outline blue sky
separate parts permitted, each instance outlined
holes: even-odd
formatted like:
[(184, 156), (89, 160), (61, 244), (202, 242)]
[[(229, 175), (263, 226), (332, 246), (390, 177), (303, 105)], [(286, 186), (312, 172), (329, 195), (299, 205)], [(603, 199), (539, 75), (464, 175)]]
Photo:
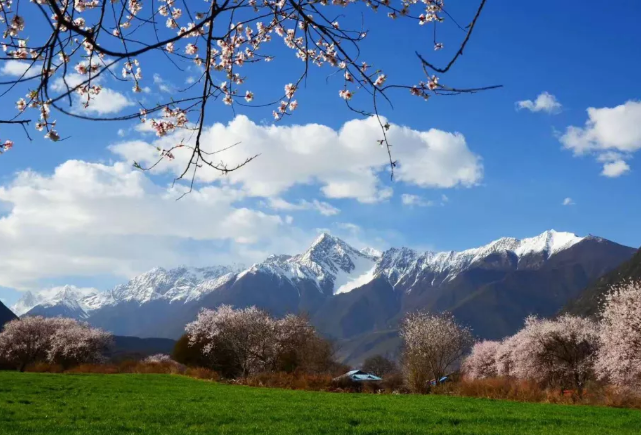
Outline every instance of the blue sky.
[[(135, 131), (132, 124), (83, 122), (57, 116), (63, 136), (72, 137), (55, 145), (33, 132), (34, 141), (28, 144), (19, 130), (0, 129), (0, 138), (12, 137), (16, 148), (0, 157), (0, 209), (5, 233), (0, 240), (10, 248), (3, 257), (10, 264), (0, 269), (0, 298), (12, 304), (21, 291), (66, 283), (107, 288), (155, 264), (166, 266), (232, 261), (253, 262), (270, 251), (294, 253), (308, 244), (324, 228), (358, 245), (391, 246), (405, 245), (422, 249), (459, 250), (484, 244), (503, 236), (530, 237), (551, 228), (583, 235), (595, 234), (629, 246), (641, 246), (638, 217), (641, 213), (641, 172), (634, 151), (641, 149), (641, 110), (635, 105), (641, 98), (638, 19), (641, 15), (641, 3), (632, 0), (616, 2), (604, 10), (603, 3), (572, 0), (554, 3), (554, 7), (536, 7), (530, 2), (490, 0), (464, 56), (441, 81), (459, 88), (500, 84), (504, 88), (471, 95), (436, 97), (426, 103), (404, 91), (390, 94), (395, 107), (380, 107), (391, 123), (422, 133), (431, 129), (463, 135), (469, 164), (483, 172), (444, 188), (447, 172), (466, 164), (447, 159), (440, 179), (421, 183), (420, 167), (404, 181), (390, 182), (384, 168), (376, 174), (376, 200), (359, 193), (327, 194), (327, 184), (348, 176), (366, 190), (372, 182), (340, 173), (301, 171), (283, 181), (284, 187), (275, 190), (252, 162), (234, 182), (199, 182), (197, 187), (218, 189), (205, 199), (159, 201), (172, 178), (171, 167), (152, 176), (129, 171), (137, 147), (108, 148), (136, 140), (152, 143), (155, 137)], [(383, 69), (391, 80), (398, 77), (406, 81), (421, 79), (414, 49), (433, 55), (425, 28), (392, 22), (382, 14), (369, 18), (370, 37), (363, 47), (363, 58)], [(299, 109), (277, 126), (319, 124), (336, 131), (358, 117), (338, 99), (339, 81), (326, 80), (326, 70), (316, 70), (298, 94)], [(289, 82), (283, 74), (300, 68), (300, 61), (278, 58), (264, 69), (252, 90), (258, 95)], [(164, 97), (158, 83), (175, 88), (182, 87), (189, 73), (157, 68), (151, 59), (142, 83), (150, 87), (149, 100)], [(517, 110), (517, 102), (535, 99), (546, 91), (561, 105), (549, 111)], [(271, 109), (236, 109), (257, 132), (271, 124)], [(236, 115), (226, 106), (214, 104), (207, 117), (207, 124), (231, 122)], [(447, 49), (434, 55), (437, 62), (445, 62), (460, 34), (448, 27), (442, 32)], [(301, 163), (284, 153), (276, 173), (293, 173)], [(448, 6), (455, 17), (470, 15), (466, 3), (449, 0)], [(393, 151), (414, 159), (400, 132)], [(111, 83), (110, 87), (132, 99), (130, 88)], [(571, 125), (580, 129), (574, 141), (566, 134)], [(2, 99), (13, 103), (20, 95), (16, 92)], [(617, 163), (606, 176), (602, 174), (605, 165)], [(148, 220), (151, 229), (131, 222)], [(385, 152), (374, 144), (368, 154)], [(309, 141), (320, 136), (305, 130)], [(267, 147), (259, 159), (269, 159)], [(3, 117), (12, 103), (0, 109)], [(587, 108), (596, 108), (590, 119)], [(161, 72), (154, 84), (153, 72)]]

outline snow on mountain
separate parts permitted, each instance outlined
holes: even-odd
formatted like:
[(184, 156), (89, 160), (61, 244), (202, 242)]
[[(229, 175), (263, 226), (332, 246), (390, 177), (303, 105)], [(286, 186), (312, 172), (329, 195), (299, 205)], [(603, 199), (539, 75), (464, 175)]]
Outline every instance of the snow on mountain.
[(379, 258), (382, 256), (383, 252), (379, 250), (369, 247), (365, 247), (358, 252), (362, 252), (361, 253), (371, 257)]
[(16, 315), (21, 316), (29, 311), (36, 306), (49, 307), (57, 305), (65, 306), (73, 310), (81, 309), (85, 312), (87, 308), (82, 301), (99, 294), (99, 290), (92, 288), (80, 288), (75, 286), (68, 285), (60, 287), (56, 287), (45, 289), (35, 292), (27, 291), (22, 298), (17, 301), (11, 308)]
[[(154, 268), (109, 291), (103, 292), (90, 288), (78, 288), (73, 286), (57, 287), (36, 292), (27, 292), (11, 309), (18, 315), (25, 314), (35, 307), (65, 307), (84, 316), (102, 308), (128, 302), (144, 304), (154, 301), (164, 301), (170, 304), (196, 301), (233, 280), (238, 281), (248, 274), (266, 273), (294, 283), (305, 280), (313, 282), (324, 295), (332, 295), (349, 292), (366, 284), (379, 276), (386, 277), (392, 286), (404, 285), (409, 289), (412, 284), (428, 276), (433, 285), (452, 279), (473, 265), (491, 258), (496, 267), (513, 267), (512, 261), (516, 261), (516, 268), (522, 259), (534, 256), (541, 262), (585, 239), (572, 234), (551, 230), (534, 237), (520, 240), (513, 238), (502, 238), (481, 247), (458, 252), (420, 252), (407, 248), (393, 248), (383, 253), (370, 248), (358, 250), (330, 234), (321, 234), (304, 253), (297, 255), (272, 255), (263, 262), (246, 269), (241, 265), (217, 266), (202, 268), (181, 267), (173, 269)], [(535, 268), (536, 262), (528, 265)]]
[(119, 285), (110, 291), (102, 292), (92, 288), (79, 288), (72, 286), (59, 287), (33, 292), (28, 291), (11, 309), (18, 315), (24, 315), (35, 307), (47, 308), (57, 306), (65, 306), (74, 311), (88, 314), (103, 307), (116, 305), (123, 302), (135, 302), (142, 304), (155, 300), (165, 300), (170, 303), (177, 302), (189, 302), (198, 299), (208, 293), (217, 289), (235, 276), (245, 266), (239, 265), (219, 266), (203, 268), (191, 268), (183, 267), (172, 269), (155, 268), (135, 277), (126, 284)]
[(249, 269), (239, 274), (238, 280), (247, 274), (268, 273), (293, 282), (304, 280), (310, 280), (316, 283), (320, 291), (331, 294), (348, 291), (355, 288), (352, 283), (360, 277), (375, 268), (377, 257), (368, 252), (358, 251), (340, 239), (323, 232), (313, 243), (308, 250), (301, 254), (293, 256), (283, 255), (271, 255), (265, 262), (254, 265)]
[(445, 281), (453, 279), (461, 272), (495, 254), (499, 256), (499, 261), (503, 261), (505, 266), (509, 265), (511, 253), (516, 257), (517, 267), (520, 261), (528, 256), (540, 256), (545, 260), (558, 253), (584, 240), (584, 238), (571, 233), (549, 230), (535, 237), (522, 239), (510, 238), (502, 238), (483, 246), (462, 251), (436, 252), (429, 251), (421, 253), (408, 248), (393, 248), (385, 252), (381, 258), (375, 275), (386, 276), (393, 286), (403, 283), (411, 285), (408, 281), (430, 273), (434, 275), (434, 280)]

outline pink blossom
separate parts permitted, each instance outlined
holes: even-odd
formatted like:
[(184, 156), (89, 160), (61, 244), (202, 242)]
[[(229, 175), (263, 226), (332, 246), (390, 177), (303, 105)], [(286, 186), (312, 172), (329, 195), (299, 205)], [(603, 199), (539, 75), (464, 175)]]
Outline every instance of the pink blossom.
[(288, 99), (291, 99), (294, 95), (297, 89), (296, 85), (290, 83), (285, 86), (285, 94)]
[(350, 100), (352, 97), (353, 96), (351, 91), (347, 90), (340, 90), (339, 92), (339, 96), (344, 99), (346, 100)]
[(497, 376), (497, 368), (496, 359), (497, 353), (500, 343), (495, 341), (482, 341), (475, 344), (472, 348), (471, 354), (465, 360), (463, 366), (466, 376), (472, 379), (476, 379), (489, 378)]
[(608, 380), (614, 384), (621, 387), (629, 386), (635, 388), (641, 387), (641, 283), (628, 283), (614, 287), (606, 297), (602, 313), (602, 321), (599, 335), (601, 346), (598, 353), (596, 365), (597, 376), (602, 379)]

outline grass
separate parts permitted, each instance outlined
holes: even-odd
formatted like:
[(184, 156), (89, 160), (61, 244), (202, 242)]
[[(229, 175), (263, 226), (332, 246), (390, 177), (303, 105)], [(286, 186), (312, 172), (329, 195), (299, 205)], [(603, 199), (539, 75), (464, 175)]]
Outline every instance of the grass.
[(83, 375), (0, 372), (0, 431), (1, 435), (52, 434), (110, 434), (235, 434), (250, 433), (273, 434), (403, 434), (418, 433), (441, 434), (581, 434), (639, 434), (641, 430), (641, 411), (599, 407), (554, 405), (440, 396), (345, 394), (283, 390), (226, 385), (169, 375)]

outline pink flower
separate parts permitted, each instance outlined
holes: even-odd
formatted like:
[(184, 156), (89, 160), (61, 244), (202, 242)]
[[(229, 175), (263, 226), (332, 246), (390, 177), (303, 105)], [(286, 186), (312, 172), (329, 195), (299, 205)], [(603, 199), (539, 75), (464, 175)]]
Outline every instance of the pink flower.
[(198, 52), (198, 47), (195, 45), (191, 43), (189, 45), (188, 43), (185, 49), (186, 54), (191, 55), (196, 54), (197, 50)]
[(6, 151), (10, 150), (13, 146), (14, 145), (13, 141), (9, 140), (6, 140), (3, 145), (4, 151)]
[(290, 111), (295, 111), (298, 106), (296, 99), (289, 104), (289, 107)]
[(439, 81), (438, 77), (434, 76), (433, 76), (429, 79), (428, 84), (428, 88), (431, 90), (435, 90), (437, 87), (438, 89), (438, 81)]
[(86, 65), (82, 64), (84, 63), (78, 63), (74, 68), (78, 74), (87, 74), (88, 71)]
[(285, 86), (285, 93), (287, 98), (290, 99), (294, 96), (294, 94), (297, 89), (296, 85), (290, 83)]
[(346, 100), (350, 100), (351, 99), (353, 95), (351, 91), (347, 90), (340, 90), (339, 92), (339, 96), (344, 99)]
[(384, 84), (384, 83), (386, 80), (386, 75), (384, 74), (380, 74), (374, 83), (375, 86), (379, 87)]
[(249, 91), (246, 91), (245, 97), (244, 97), (247, 102), (251, 102), (253, 100), (254, 96), (253, 92)]

